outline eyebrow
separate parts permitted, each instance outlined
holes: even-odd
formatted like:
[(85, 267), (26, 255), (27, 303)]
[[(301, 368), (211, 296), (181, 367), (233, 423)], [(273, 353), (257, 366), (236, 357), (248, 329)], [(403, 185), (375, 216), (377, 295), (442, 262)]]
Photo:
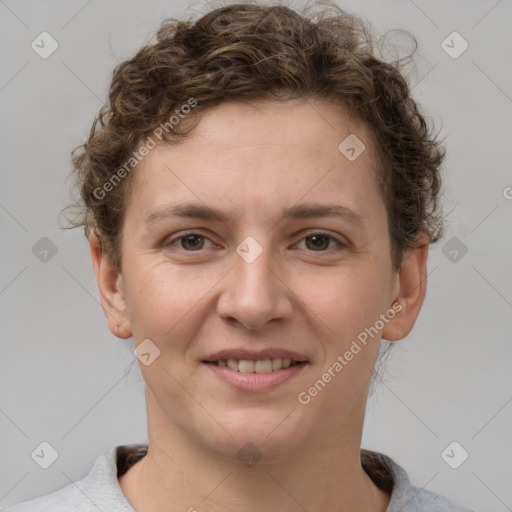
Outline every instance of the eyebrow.
[[(149, 226), (174, 217), (189, 218), (194, 218), (208, 220), (214, 220), (226, 223), (232, 221), (235, 216), (204, 204), (196, 203), (183, 203), (179, 204), (171, 204), (155, 210), (146, 217), (144, 223)], [(359, 213), (347, 207), (337, 204), (300, 204), (288, 208), (283, 211), (282, 219), (298, 219), (334, 216), (343, 218), (352, 224), (364, 227), (366, 224), (365, 218)]]

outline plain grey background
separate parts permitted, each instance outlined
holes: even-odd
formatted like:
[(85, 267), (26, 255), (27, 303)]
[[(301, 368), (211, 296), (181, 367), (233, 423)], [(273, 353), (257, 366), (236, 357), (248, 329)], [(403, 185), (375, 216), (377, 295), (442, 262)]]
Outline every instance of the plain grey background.
[[(98, 457), (116, 444), (146, 441), (144, 387), (131, 351), (134, 342), (117, 340), (109, 331), (100, 305), (87, 244), (82, 232), (60, 230), (57, 214), (70, 200), (65, 180), (71, 169), (70, 150), (82, 142), (105, 98), (112, 69), (147, 41), (164, 17), (207, 11), (207, 4), (178, 1), (75, 0), (66, 2), (0, 0), (0, 38), (2, 63), (0, 72), (1, 152), (0, 221), (2, 230), (0, 284), (1, 327), (0, 392), (0, 505), (7, 505), (41, 495), (83, 478)], [(412, 334), (397, 344), (387, 366), (386, 379), (369, 403), (362, 446), (389, 454), (407, 470), (413, 483), (482, 511), (512, 511), (512, 402), (512, 275), (512, 175), (511, 171), (512, 71), (510, 64), (512, 6), (510, 0), (451, 1), (389, 0), (384, 2), (340, 0), (339, 5), (371, 22), (378, 34), (397, 27), (411, 31), (418, 39), (417, 69), (410, 74), (415, 96), (446, 139), (448, 154), (444, 167), (446, 199), (445, 210), (450, 211), (445, 238), (430, 251), (427, 299)], [(54, 447), (59, 457), (48, 469), (41, 469), (30, 455), (44, 441)], [(455, 470), (447, 464), (440, 454), (455, 440), (470, 456)], [(30, 46), (45, 30), (58, 42), (57, 51), (44, 59)], [(40, 253), (44, 236), (51, 240), (58, 252)], [(456, 462), (463, 452), (458, 446), (450, 454)], [(466, 40), (469, 47), (454, 59)], [(408, 43), (397, 34), (396, 42)]]

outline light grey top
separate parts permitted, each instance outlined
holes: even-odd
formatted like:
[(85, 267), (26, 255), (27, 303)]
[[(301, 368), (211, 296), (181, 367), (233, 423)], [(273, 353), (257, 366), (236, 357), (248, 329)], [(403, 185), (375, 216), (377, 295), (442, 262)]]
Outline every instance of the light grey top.
[[(118, 467), (122, 473), (143, 456), (147, 450), (147, 445), (119, 445), (111, 448), (109, 452), (100, 456), (87, 476), (74, 484), (70, 484), (52, 493), (15, 505), (7, 507), (3, 512), (70, 512), (74, 511), (85, 512), (135, 512), (118, 484)], [(456, 504), (442, 496), (411, 485), (406, 471), (385, 454), (361, 449), (361, 459), (363, 467), (367, 473), (377, 485), (391, 493), (391, 499), (386, 512), (476, 512)]]

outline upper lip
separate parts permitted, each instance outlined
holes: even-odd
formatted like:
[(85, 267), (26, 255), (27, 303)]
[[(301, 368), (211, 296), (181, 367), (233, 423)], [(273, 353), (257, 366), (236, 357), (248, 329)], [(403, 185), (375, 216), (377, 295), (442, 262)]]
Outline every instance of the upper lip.
[(240, 360), (260, 360), (267, 359), (284, 358), (299, 362), (307, 362), (307, 359), (299, 354), (285, 349), (273, 348), (256, 351), (243, 349), (227, 349), (216, 352), (212, 354), (202, 361), (215, 362), (221, 360), (235, 359)]

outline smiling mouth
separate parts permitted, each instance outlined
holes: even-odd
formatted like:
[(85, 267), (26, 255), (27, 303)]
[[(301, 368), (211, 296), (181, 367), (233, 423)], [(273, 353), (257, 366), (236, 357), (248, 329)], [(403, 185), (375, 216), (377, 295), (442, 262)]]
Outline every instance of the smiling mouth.
[(287, 358), (270, 358), (268, 359), (254, 360), (232, 359), (213, 361), (202, 361), (205, 363), (220, 367), (226, 367), (231, 370), (243, 373), (259, 373), (259, 374), (275, 372), (281, 370), (294, 366), (307, 364), (307, 361), (297, 361)]

